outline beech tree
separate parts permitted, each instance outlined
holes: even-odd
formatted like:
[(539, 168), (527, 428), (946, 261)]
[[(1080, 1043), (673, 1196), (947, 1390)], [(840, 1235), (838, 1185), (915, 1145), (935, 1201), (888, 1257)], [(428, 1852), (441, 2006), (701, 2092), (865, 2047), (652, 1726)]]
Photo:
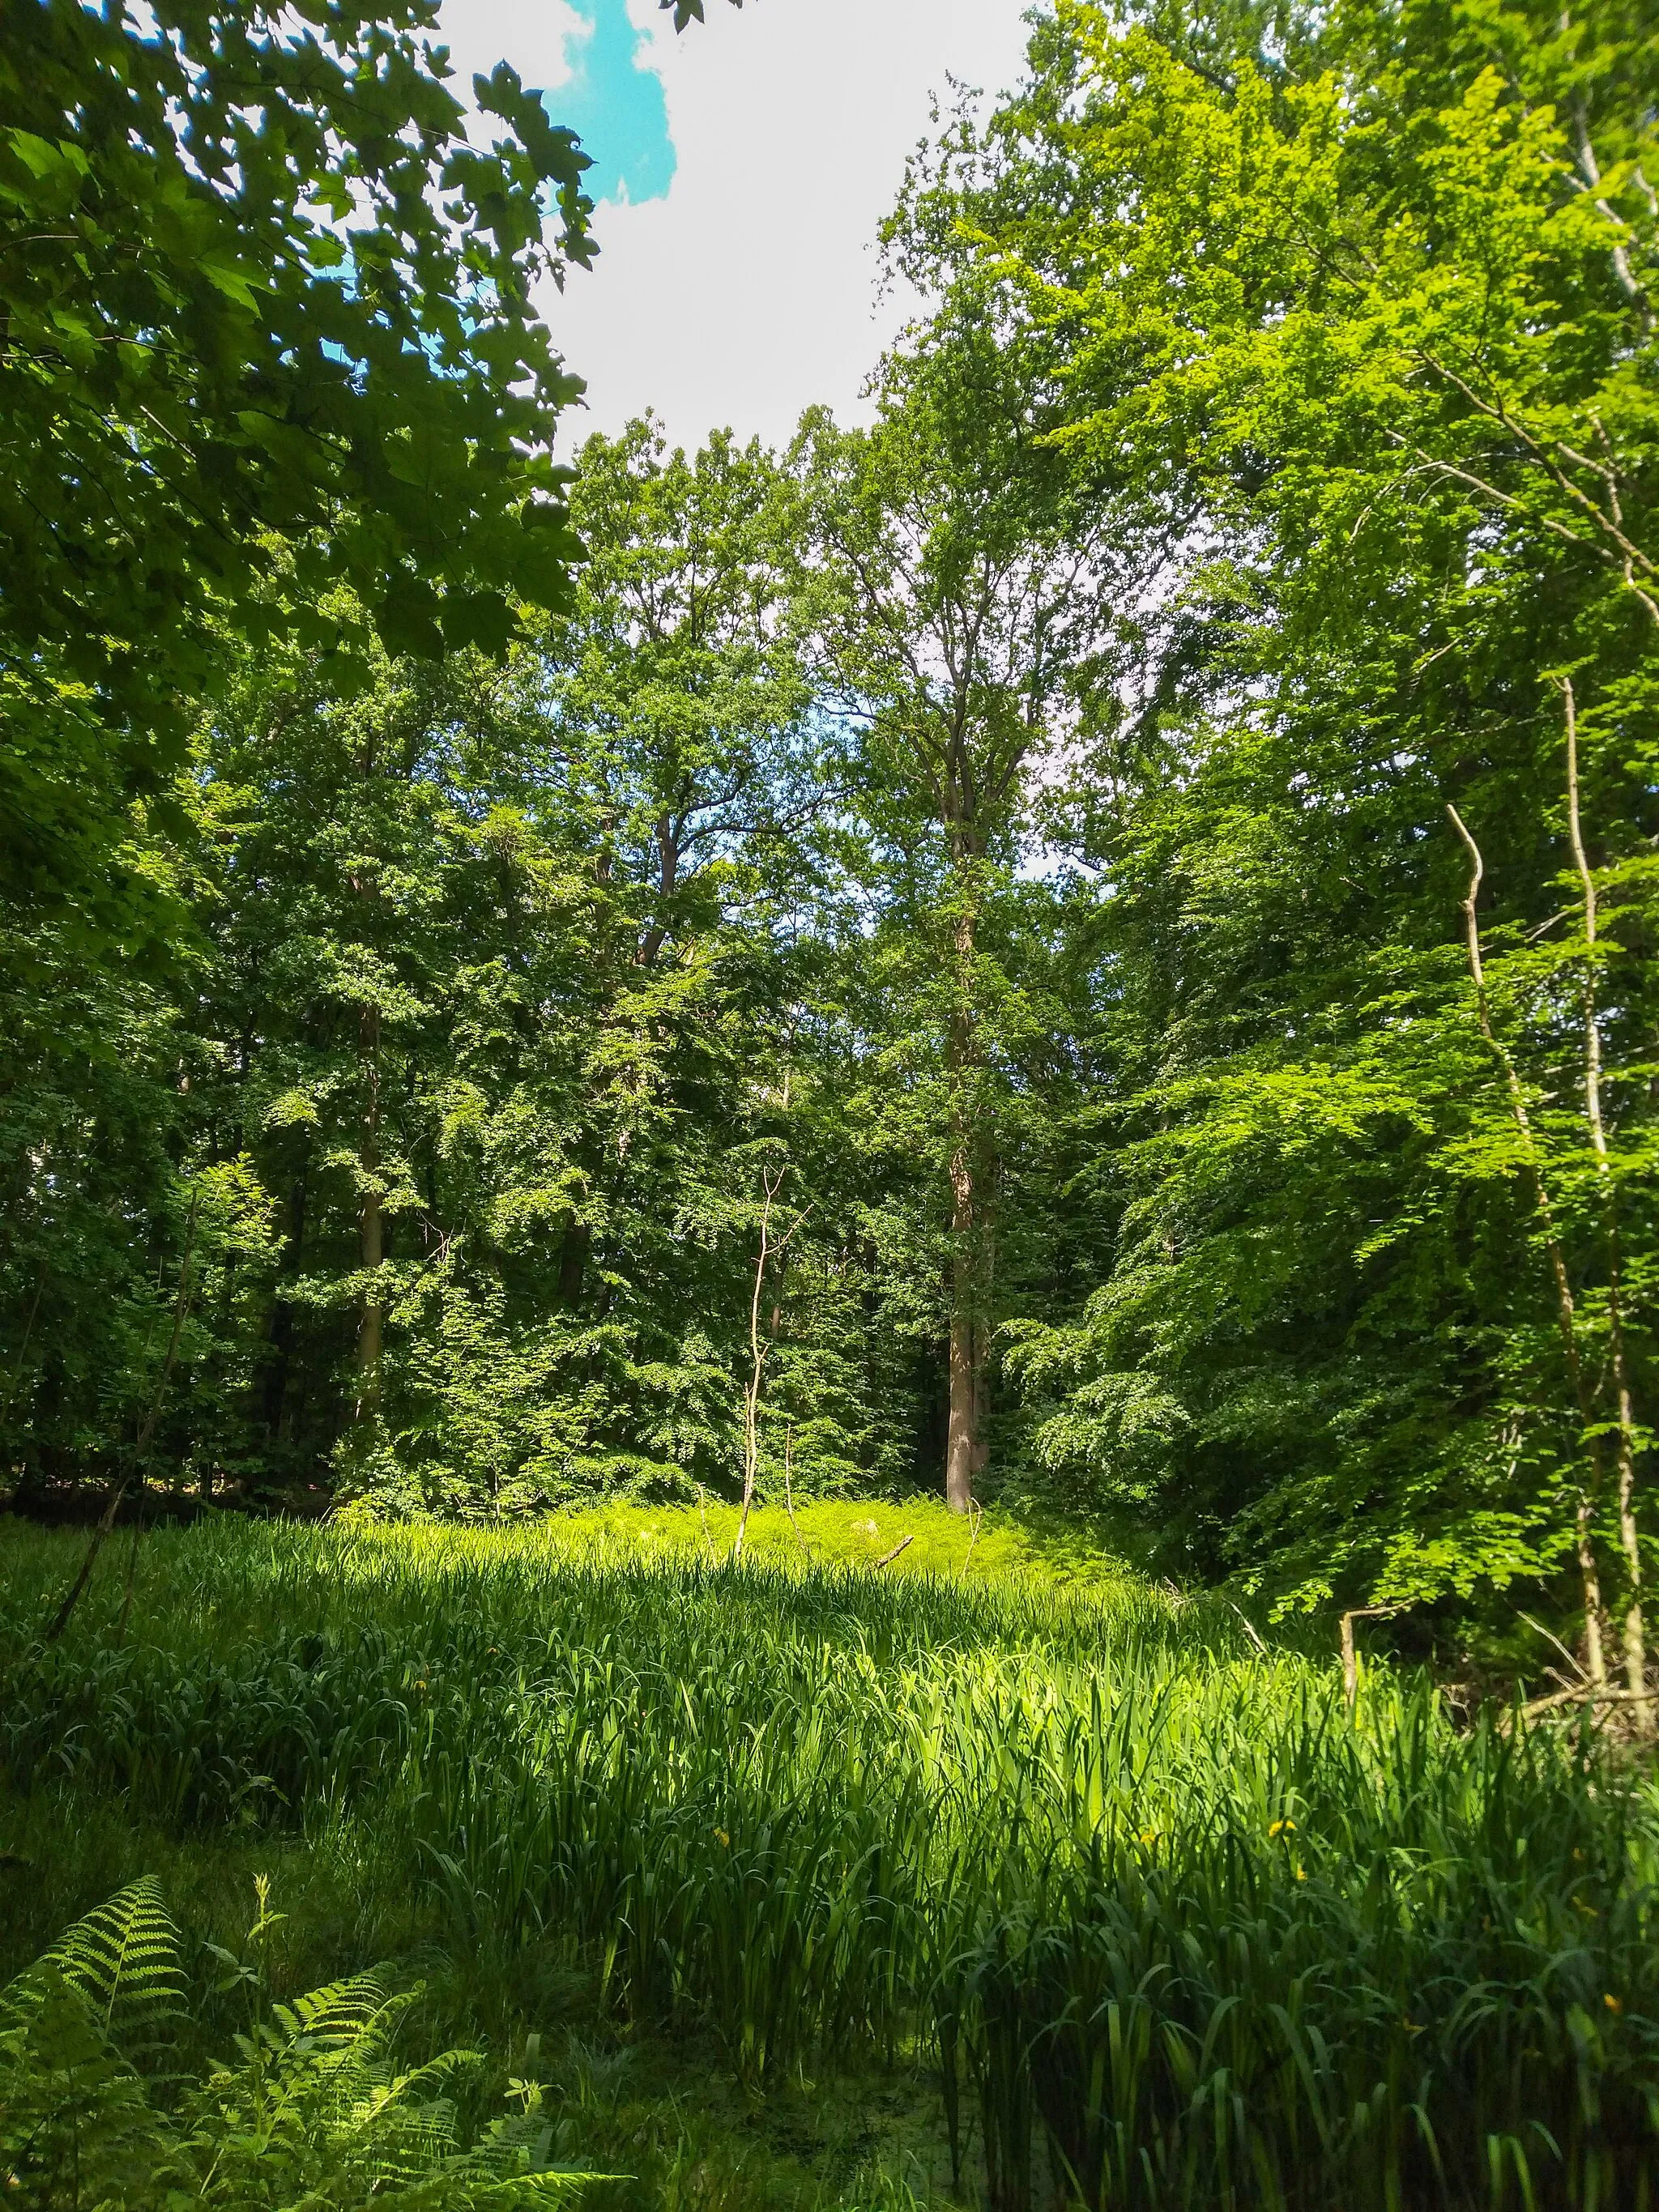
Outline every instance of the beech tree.
[(1000, 1079), (991, 1007), (996, 994), (981, 953), (980, 927), (994, 871), (1014, 862), (1028, 826), (1032, 778), (1109, 699), (1116, 645), (1159, 557), (1135, 489), (1083, 477), (1043, 434), (1050, 403), (1041, 345), (1012, 325), (998, 287), (957, 277), (931, 320), (883, 365), (879, 416), (872, 429), (843, 432), (825, 417), (808, 418), (797, 447), (816, 559), (809, 611), (824, 676), (843, 714), (863, 731), (861, 803), (881, 836), (884, 800), (922, 814), (938, 843), (940, 865), (931, 934), (943, 984), (941, 1126), (933, 1134), (949, 1191), (949, 1412), (944, 1493), (953, 1510), (966, 1511), (986, 1460)]

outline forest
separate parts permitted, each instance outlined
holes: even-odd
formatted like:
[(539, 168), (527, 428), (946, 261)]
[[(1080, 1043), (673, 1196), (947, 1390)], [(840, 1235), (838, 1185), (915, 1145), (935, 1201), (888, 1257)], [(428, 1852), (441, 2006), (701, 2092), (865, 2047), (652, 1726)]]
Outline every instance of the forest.
[[(16, 0), (0, 35), (0, 2172), (19, 2205), (110, 2212), (578, 2203), (596, 2212), (1609, 2212), (1659, 2203), (1659, 1660), (1651, 1651), (1659, 1267), (1659, 19), (1631, 0), (1043, 0), (1012, 90), (947, 89), (876, 241), (883, 283), (912, 306), (853, 421), (811, 405), (790, 440), (673, 441), (664, 414), (592, 432), (557, 303), (608, 278), (586, 152), (508, 58), (463, 85), (431, 0)], [(660, 0), (684, 40), (710, 37), (699, 0)]]

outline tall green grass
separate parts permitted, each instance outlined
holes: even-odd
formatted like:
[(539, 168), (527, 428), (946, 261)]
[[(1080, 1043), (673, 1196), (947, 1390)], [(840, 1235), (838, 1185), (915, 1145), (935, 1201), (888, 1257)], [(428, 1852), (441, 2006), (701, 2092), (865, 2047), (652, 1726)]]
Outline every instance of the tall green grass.
[(461, 1942), (493, 1947), (573, 1929), (593, 1948), (611, 2001), (638, 2022), (708, 2021), (756, 2089), (792, 2066), (879, 2057), (935, 2070), (962, 2182), (1012, 2212), (1049, 2197), (1091, 2207), (1640, 2207), (1659, 2185), (1659, 1965), (1653, 1921), (1659, 1810), (1651, 1785), (1566, 1733), (1454, 1727), (1427, 1685), (1373, 1674), (1351, 1719), (1331, 1668), (1247, 1649), (1235, 1622), (1120, 1575), (1062, 1586), (1028, 1571), (964, 1582), (759, 1547), (734, 1571), (625, 1521), (593, 1531), (342, 1533), (217, 1522), (146, 1540), (128, 1640), (113, 1639), (114, 1596), (95, 1589), (61, 1645), (35, 1633), (73, 1547), (19, 1532), (0, 1557), (0, 1752), (13, 1788), (118, 1789), (142, 1815), (174, 1824), (368, 1822)]

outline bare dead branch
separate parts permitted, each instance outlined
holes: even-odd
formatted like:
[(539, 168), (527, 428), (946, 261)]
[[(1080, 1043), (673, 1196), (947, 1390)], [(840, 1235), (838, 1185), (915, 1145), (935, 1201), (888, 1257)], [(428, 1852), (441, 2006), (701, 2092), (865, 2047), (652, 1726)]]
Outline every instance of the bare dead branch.
[(1511, 1116), (1520, 1136), (1528, 1178), (1545, 1235), (1545, 1245), (1555, 1292), (1558, 1326), (1572, 1385), (1585, 1430), (1589, 1482), (1580, 1486), (1575, 1513), (1575, 1541), (1585, 1607), (1588, 1672), (1597, 1686), (1606, 1683), (1600, 1579), (1593, 1539), (1594, 1513), (1601, 1483), (1601, 1454), (1592, 1398), (1579, 1355), (1575, 1303), (1553, 1209), (1523, 1091), (1512, 1058), (1495, 1031), (1491, 1018), (1479, 929), (1477, 901), (1485, 866), (1476, 842), (1454, 805), (1447, 802), (1447, 812), (1470, 858), (1472, 878), (1461, 908), (1465, 918), (1468, 960), (1476, 994), (1477, 1018), (1482, 1036), (1502, 1072)]
[(957, 1579), (959, 1584), (965, 1580), (972, 1554), (984, 1517), (984, 1506), (975, 1502), (970, 1507), (970, 1524), (969, 1542)]
[(1634, 1393), (1624, 1332), (1621, 1237), (1601, 1098), (1602, 1062), (1597, 985), (1598, 903), (1594, 873), (1588, 857), (1582, 830), (1576, 696), (1570, 674), (1558, 678), (1565, 709), (1569, 836), (1583, 902), (1586, 951), (1583, 988), (1584, 1087), (1586, 1122), (1595, 1161), (1608, 1260), (1607, 1305), (1611, 1365), (1617, 1408), (1614, 1455), (1620, 1535), (1629, 1589), (1622, 1635), (1627, 1685), (1638, 1701), (1637, 1719), (1644, 1734), (1652, 1733), (1654, 1711), (1646, 1692), (1645, 1638), (1642, 1597), (1643, 1566), (1635, 1499), (1636, 1460)]

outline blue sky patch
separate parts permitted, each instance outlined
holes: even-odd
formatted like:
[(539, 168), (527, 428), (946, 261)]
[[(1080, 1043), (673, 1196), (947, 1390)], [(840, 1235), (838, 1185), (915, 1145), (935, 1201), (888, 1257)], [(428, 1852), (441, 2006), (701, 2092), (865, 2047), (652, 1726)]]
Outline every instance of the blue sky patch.
[(657, 73), (639, 64), (644, 40), (629, 20), (628, 0), (574, 0), (592, 28), (569, 36), (565, 53), (572, 76), (545, 95), (552, 121), (576, 131), (593, 165), (584, 178), (585, 188), (596, 201), (626, 198), (632, 204), (666, 196), (677, 165), (661, 82)]

